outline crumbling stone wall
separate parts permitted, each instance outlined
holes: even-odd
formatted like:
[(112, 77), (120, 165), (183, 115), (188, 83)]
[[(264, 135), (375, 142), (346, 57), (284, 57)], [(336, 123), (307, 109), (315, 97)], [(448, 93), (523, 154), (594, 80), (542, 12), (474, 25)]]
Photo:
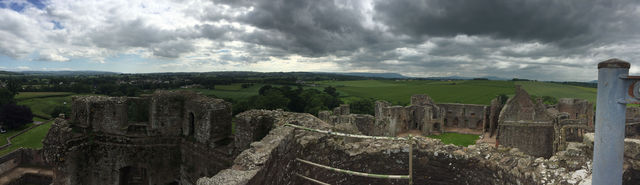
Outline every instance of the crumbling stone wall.
[(483, 129), (485, 124), (488, 124), (487, 115), (488, 114), (487, 109), (488, 107), (483, 105), (465, 104), (447, 103), (449, 104), (436, 104), (442, 108), (446, 111), (444, 121), (445, 128), (465, 128), (475, 130), (479, 135)]
[[(299, 174), (333, 184), (406, 184), (407, 180), (390, 180), (350, 176), (295, 162), (296, 157), (324, 165), (368, 173), (391, 174), (408, 174), (408, 143), (403, 142), (363, 140), (350, 142), (341, 137), (332, 136), (301, 130), (295, 130), (282, 124), (291, 123), (324, 130), (332, 130), (332, 126), (308, 114), (275, 112), (273, 128), (268, 135), (258, 142), (251, 143), (251, 147), (241, 153), (234, 161), (233, 167), (222, 171), (214, 176), (200, 178), (196, 184), (203, 185), (226, 184), (230, 185), (251, 184), (283, 184), (313, 184), (297, 176)], [(587, 183), (591, 165), (589, 156), (583, 153), (585, 146), (575, 146), (551, 159), (535, 158), (516, 149), (501, 147), (496, 148), (485, 144), (473, 145), (466, 148), (452, 145), (444, 145), (440, 141), (428, 138), (418, 138), (414, 150), (414, 184), (574, 184)]]
[(497, 140), (501, 144), (512, 147), (516, 147), (524, 152), (535, 156), (550, 157), (554, 153), (565, 149), (570, 142), (582, 141), (585, 133), (593, 131), (593, 105), (585, 100), (562, 98), (557, 105), (547, 108), (539, 98), (536, 102), (531, 100), (529, 94), (518, 86), (516, 86), (516, 93), (514, 97), (509, 99), (499, 115), (498, 136)]
[(320, 119), (332, 125), (338, 125), (342, 124), (344, 128), (345, 127), (353, 127), (357, 129), (359, 133), (363, 134), (368, 135), (380, 136), (384, 134), (385, 125), (381, 125), (376, 122), (374, 117), (370, 115), (366, 114), (351, 114), (349, 111), (349, 104), (344, 104), (331, 111), (320, 111), (318, 114)]
[(534, 103), (530, 98), (529, 94), (518, 86), (516, 86), (516, 92), (515, 96), (509, 99), (500, 114), (499, 123), (499, 127), (498, 142), (503, 145), (511, 147), (515, 147), (526, 153), (534, 156), (549, 157), (554, 153), (554, 133), (553, 116), (545, 107), (540, 100)]
[(573, 119), (580, 120), (587, 123), (587, 126), (594, 127), (594, 108), (593, 104), (588, 101), (583, 99), (565, 98), (560, 98), (556, 106), (558, 111), (568, 113), (568, 119)]
[(376, 101), (375, 113), (376, 125), (386, 125), (384, 135), (389, 136), (395, 136), (399, 133), (405, 132), (409, 130), (420, 130), (425, 135), (429, 135), (435, 133), (443, 132), (443, 124), (444, 110), (439, 107), (426, 95), (413, 95), (411, 99), (411, 105), (406, 107), (400, 106), (393, 106), (389, 103), (384, 101)]
[(506, 99), (503, 100), (500, 96), (499, 97), (492, 99), (489, 108), (488, 122), (488, 126), (486, 125), (485, 124), (484, 132), (488, 133), (487, 137), (495, 137), (497, 133), (498, 127), (499, 116), (502, 109), (504, 105), (504, 102), (506, 102)]
[[(231, 120), (231, 105), (223, 100), (208, 98), (197, 93), (178, 91), (159, 91), (150, 96), (138, 98), (89, 96), (85, 97), (74, 97), (71, 121), (59, 119), (52, 126), (44, 141), (44, 154), (46, 161), (54, 167), (54, 184), (114, 184), (131, 183), (154, 184), (192, 184), (201, 176), (213, 175), (222, 169), (229, 167), (233, 150), (230, 146)], [(146, 114), (149, 118), (139, 117)]]
[(626, 108), (626, 112), (625, 119), (626, 117), (625, 126), (625, 136), (629, 138), (640, 138), (640, 107), (628, 107)]

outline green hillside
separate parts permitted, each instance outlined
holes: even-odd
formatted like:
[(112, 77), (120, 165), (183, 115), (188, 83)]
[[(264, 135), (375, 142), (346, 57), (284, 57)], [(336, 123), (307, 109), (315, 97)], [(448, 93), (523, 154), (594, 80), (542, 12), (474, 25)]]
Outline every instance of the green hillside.
[(559, 84), (551, 83), (540, 82), (528, 81), (519, 81), (515, 84), (521, 85), (523, 89), (527, 91), (529, 94), (539, 96), (550, 96), (558, 98), (574, 98), (585, 99), (593, 103), (596, 103), (597, 88), (592, 88), (577, 86)]
[(558, 98), (580, 98), (595, 102), (596, 94), (597, 89), (584, 87), (543, 82), (523, 81), (498, 81), (476, 80), (444, 81), (432, 81), (422, 80), (404, 81), (382, 80), (362, 80), (358, 81), (325, 81), (318, 83), (324, 86), (335, 86), (341, 94), (343, 101), (347, 102), (357, 98), (371, 98), (389, 101), (395, 104), (406, 105), (409, 103), (411, 94), (427, 94), (433, 98), (437, 103), (458, 103), (481, 104), (488, 105), (493, 98), (500, 94), (505, 94), (510, 95), (514, 93), (515, 85), (520, 85), (528, 92), (532, 95), (541, 96), (550, 96)]

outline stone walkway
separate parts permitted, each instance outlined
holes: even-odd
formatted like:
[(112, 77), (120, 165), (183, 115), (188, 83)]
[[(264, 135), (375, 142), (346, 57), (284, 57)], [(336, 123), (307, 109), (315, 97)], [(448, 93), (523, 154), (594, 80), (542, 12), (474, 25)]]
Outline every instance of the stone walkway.
[(36, 174), (44, 176), (48, 176), (52, 177), (54, 172), (50, 169), (34, 167), (17, 167), (12, 170), (4, 174), (0, 177), (0, 185), (4, 185), (9, 183), (20, 178), (21, 177), (26, 174)]

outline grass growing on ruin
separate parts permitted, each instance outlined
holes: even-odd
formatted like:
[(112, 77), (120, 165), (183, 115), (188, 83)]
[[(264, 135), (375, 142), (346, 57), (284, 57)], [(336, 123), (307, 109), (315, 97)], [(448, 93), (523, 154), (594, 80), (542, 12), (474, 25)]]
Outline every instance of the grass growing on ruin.
[(458, 146), (462, 146), (466, 147), (466, 146), (475, 144), (476, 140), (479, 139), (479, 135), (468, 134), (450, 133), (442, 133), (444, 134), (436, 135), (432, 135), (426, 136), (432, 138), (439, 139), (445, 144), (453, 144)]
[(12, 139), (12, 145), (0, 151), (0, 156), (11, 152), (21, 147), (26, 148), (40, 149), (43, 145), (42, 142), (50, 128), (52, 123), (48, 122), (33, 129), (28, 131), (23, 134)]

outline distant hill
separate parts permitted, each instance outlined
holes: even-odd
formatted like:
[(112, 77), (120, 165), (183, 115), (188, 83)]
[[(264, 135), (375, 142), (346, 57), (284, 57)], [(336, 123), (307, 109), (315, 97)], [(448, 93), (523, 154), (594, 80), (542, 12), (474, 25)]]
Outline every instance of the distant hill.
[(114, 72), (98, 71), (21, 71), (20, 73), (31, 75), (110, 75), (121, 74), (119, 73)]
[(22, 73), (7, 71), (0, 71), (0, 75), (19, 75)]
[(422, 78), (420, 79), (435, 80), (467, 80), (478, 79), (497, 80), (510, 80), (512, 79), (499, 77), (493, 76), (475, 77), (451, 76), (448, 76), (446, 77), (432, 77)]
[(382, 78), (410, 78), (397, 73), (375, 73), (357, 72), (348, 72), (346, 73), (334, 73), (336, 74), (343, 75), (356, 76), (363, 77)]

